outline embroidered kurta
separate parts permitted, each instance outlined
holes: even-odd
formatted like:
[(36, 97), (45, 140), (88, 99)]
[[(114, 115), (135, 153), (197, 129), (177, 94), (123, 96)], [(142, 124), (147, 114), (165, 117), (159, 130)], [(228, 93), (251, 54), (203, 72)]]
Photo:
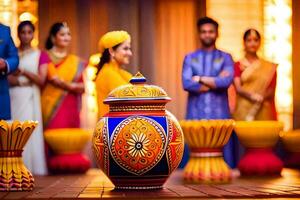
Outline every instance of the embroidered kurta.
[[(227, 90), (232, 82), (234, 73), (234, 64), (231, 55), (217, 49), (209, 52), (203, 50), (199, 50), (190, 54), (185, 57), (183, 65), (182, 78), (183, 87), (188, 93), (188, 101), (187, 108), (186, 119), (223, 119), (230, 118), (230, 114), (229, 107)], [(201, 84), (196, 82), (192, 81), (192, 76), (206, 76), (213, 77), (215, 81), (216, 89), (212, 89), (207, 92), (200, 92)], [(221, 76), (221, 72), (226, 71), (230, 74), (227, 76)]]
[[(229, 54), (217, 49), (208, 52), (201, 49), (185, 56), (182, 73), (182, 82), (184, 90), (188, 92), (188, 101), (187, 106), (186, 119), (193, 119), (197, 120), (206, 119), (226, 119), (230, 118), (230, 113), (228, 97), (228, 87), (232, 84), (234, 73), (234, 63), (230, 54)], [(236, 136), (233, 135), (223, 150), (225, 160), (231, 167), (235, 167), (236, 163), (235, 149), (237, 142)], [(216, 88), (205, 92), (200, 92), (202, 84), (192, 80), (192, 76), (205, 76), (214, 78)], [(187, 160), (188, 154), (188, 150), (186, 147), (185, 150), (184, 157), (181, 166), (183, 166)], [(222, 72), (226, 72), (227, 76), (222, 76)]]

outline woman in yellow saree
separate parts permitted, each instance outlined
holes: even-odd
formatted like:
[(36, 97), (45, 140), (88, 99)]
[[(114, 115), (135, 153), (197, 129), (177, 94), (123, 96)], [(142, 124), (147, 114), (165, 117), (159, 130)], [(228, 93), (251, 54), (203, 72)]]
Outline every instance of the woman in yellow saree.
[(68, 53), (68, 49), (71, 39), (70, 31), (66, 23), (59, 22), (54, 24), (51, 28), (46, 45), (47, 52), (50, 60), (48, 67), (48, 76), (47, 81), (42, 91), (41, 99), (42, 105), (43, 120), (45, 129), (62, 128), (80, 128), (80, 120), (79, 115), (80, 111), (81, 95), (84, 92), (84, 88), (82, 76), (83, 71), (86, 65), (76, 56)]
[(98, 117), (104, 116), (109, 110), (108, 106), (103, 103), (103, 101), (113, 89), (122, 85), (128, 84), (132, 76), (130, 73), (122, 69), (123, 66), (129, 64), (130, 58), (132, 55), (130, 43), (130, 35), (125, 31), (113, 31), (109, 32), (102, 36), (99, 43), (101, 56), (100, 61), (98, 65), (98, 70), (96, 80), (95, 79), (98, 101)]
[(257, 30), (253, 29), (248, 29), (244, 35), (245, 57), (235, 64), (235, 72), (234, 85), (237, 92), (237, 96), (236, 107), (232, 117), (236, 120), (245, 120), (249, 121), (256, 120), (276, 120), (276, 112), (274, 98), (275, 94), (276, 82), (276, 69), (277, 65), (265, 60), (258, 57), (257, 52), (259, 48), (261, 40), (260, 34)]

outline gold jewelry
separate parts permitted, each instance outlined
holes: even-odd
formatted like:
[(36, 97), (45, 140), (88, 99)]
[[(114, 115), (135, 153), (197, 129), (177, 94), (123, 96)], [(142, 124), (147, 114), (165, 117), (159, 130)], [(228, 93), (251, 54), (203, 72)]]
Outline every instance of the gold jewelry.
[(55, 45), (53, 48), (49, 50), (49, 55), (51, 60), (54, 64), (58, 64), (59, 63), (68, 56), (68, 53), (66, 52), (62, 53), (58, 52), (55, 50)]
[(54, 46), (52, 49), (50, 49), (51, 54), (57, 58), (59, 59), (63, 58), (67, 56), (67, 52), (66, 51), (61, 53), (61, 52), (56, 51)]

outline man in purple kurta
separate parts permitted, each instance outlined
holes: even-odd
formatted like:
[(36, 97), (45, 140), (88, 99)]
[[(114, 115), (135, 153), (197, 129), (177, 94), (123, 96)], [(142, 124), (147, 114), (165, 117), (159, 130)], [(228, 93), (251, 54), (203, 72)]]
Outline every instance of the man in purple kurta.
[[(201, 49), (186, 56), (184, 61), (182, 75), (182, 79), (184, 90), (188, 92), (188, 101), (186, 119), (225, 119), (230, 118), (227, 90), (231, 83), (233, 78), (233, 61), (230, 54), (224, 52), (217, 49), (215, 49), (208, 51)], [(208, 84), (203, 80), (210, 79), (211, 85)]]
[[(216, 48), (215, 42), (218, 36), (218, 23), (212, 19), (207, 17), (199, 19), (197, 24), (201, 46), (201, 48), (187, 55), (186, 56), (183, 63), (182, 80), (184, 90), (188, 92), (188, 98), (186, 119), (226, 119), (230, 118), (230, 114), (227, 89), (232, 82), (234, 73), (234, 63), (230, 54)], [(224, 149), (224, 158), (231, 167), (235, 166), (233, 155), (233, 145), (231, 139)]]

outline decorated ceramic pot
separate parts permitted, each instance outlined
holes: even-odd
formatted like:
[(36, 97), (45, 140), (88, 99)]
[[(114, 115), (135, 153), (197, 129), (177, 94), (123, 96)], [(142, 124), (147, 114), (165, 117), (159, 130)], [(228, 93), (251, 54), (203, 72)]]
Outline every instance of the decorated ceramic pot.
[(37, 122), (31, 121), (20, 122), (18, 121), (8, 122), (0, 119), (0, 191), (28, 191), (33, 189), (34, 185), (34, 179), (30, 171), (26, 167), (23, 162), (22, 157), (22, 152), (24, 147), (36, 126), (37, 126)]
[(283, 123), (276, 121), (237, 121), (234, 129), (237, 135), (240, 142), (246, 149), (245, 153), (239, 162), (238, 167), (242, 175), (279, 175), (283, 167), (283, 164), (279, 157), (274, 153), (273, 149), (278, 141), (279, 139), (279, 134), (283, 129)]
[(190, 150), (190, 158), (187, 164), (184, 169), (184, 181), (190, 183), (225, 183), (231, 181), (231, 171), (229, 167), (225, 162), (223, 156), (223, 148), (228, 142), (235, 124), (234, 120), (184, 120), (180, 122), (183, 129), (184, 134), (185, 138)]
[(110, 110), (97, 124), (93, 138), (93, 147), (99, 167), (103, 170), (113, 183), (117, 189), (152, 189), (161, 188), (164, 183), (170, 175), (178, 166), (182, 158), (184, 147), (184, 140), (181, 128), (175, 117), (165, 109), (166, 104), (170, 99), (161, 87), (146, 84), (146, 79), (139, 73), (131, 79), (129, 84), (119, 87), (112, 91), (104, 102), (110, 106)]

